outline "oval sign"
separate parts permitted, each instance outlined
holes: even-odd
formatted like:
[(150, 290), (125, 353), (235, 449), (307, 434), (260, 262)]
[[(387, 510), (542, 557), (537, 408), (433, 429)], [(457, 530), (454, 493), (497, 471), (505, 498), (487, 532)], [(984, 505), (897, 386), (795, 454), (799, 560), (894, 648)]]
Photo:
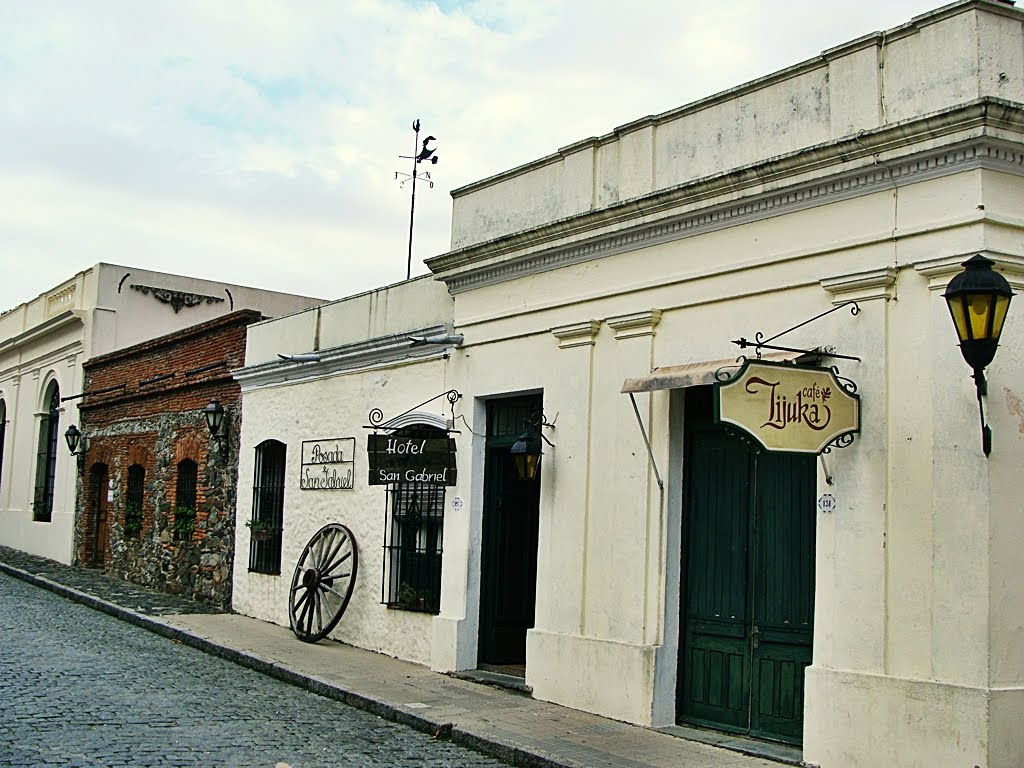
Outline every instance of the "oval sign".
[(726, 383), (716, 384), (715, 413), (716, 421), (733, 425), (752, 436), (768, 451), (820, 454), (831, 442), (844, 435), (860, 432), (860, 395), (849, 392), (830, 369), (748, 360), (738, 374)]

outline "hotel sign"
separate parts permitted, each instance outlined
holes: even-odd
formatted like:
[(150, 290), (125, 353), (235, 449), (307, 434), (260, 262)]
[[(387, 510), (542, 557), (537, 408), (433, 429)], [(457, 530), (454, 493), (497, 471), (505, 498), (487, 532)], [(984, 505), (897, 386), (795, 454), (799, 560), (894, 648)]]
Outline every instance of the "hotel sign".
[(306, 441), (302, 441), (300, 473), (300, 490), (352, 490), (354, 486), (354, 467), (355, 437), (346, 437)]
[(416, 482), (455, 486), (457, 476), (455, 439), (450, 437), (411, 437), (376, 433), (368, 436), (369, 485), (386, 485), (395, 483)]
[(728, 382), (716, 385), (715, 411), (716, 421), (733, 425), (753, 437), (768, 451), (818, 454), (838, 438), (860, 431), (860, 398), (846, 389), (832, 370), (748, 360), (738, 374)]

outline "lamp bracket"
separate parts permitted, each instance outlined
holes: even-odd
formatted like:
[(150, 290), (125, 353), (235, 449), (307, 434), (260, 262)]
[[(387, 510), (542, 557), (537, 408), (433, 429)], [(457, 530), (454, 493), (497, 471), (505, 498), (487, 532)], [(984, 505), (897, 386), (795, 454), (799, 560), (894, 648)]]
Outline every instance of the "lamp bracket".
[(744, 337), (731, 341), (742, 349), (749, 347), (754, 348), (756, 358), (760, 360), (762, 350), (786, 351), (811, 355), (815, 354), (821, 356), (858, 361), (862, 358), (854, 356), (837, 354), (832, 347), (826, 347), (813, 350), (808, 350), (775, 345), (769, 343), (789, 333), (843, 308), (850, 307), (851, 314), (855, 316), (860, 313), (860, 308), (856, 301), (847, 301), (772, 336), (766, 339), (761, 331), (756, 332), (754, 340), (749, 340)]
[[(379, 429), (394, 430), (400, 427), (390, 425), (404, 416), (417, 410), (439, 398), (444, 397), (448, 400), (452, 414), (451, 421), (453, 425), (455, 421), (454, 406), (463, 397), (456, 389), (450, 389), (432, 397), (425, 401), (385, 421), (383, 413), (379, 408), (375, 408), (370, 411), (368, 417), (370, 424), (364, 425), (364, 429), (371, 429), (375, 432)], [(449, 433), (458, 433), (458, 430), (449, 429)]]

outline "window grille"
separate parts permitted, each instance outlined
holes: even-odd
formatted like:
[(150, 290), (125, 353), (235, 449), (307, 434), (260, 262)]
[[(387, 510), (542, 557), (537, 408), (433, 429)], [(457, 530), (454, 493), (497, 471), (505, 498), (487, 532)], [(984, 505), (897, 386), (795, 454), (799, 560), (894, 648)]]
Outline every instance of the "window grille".
[(128, 477), (125, 512), (124, 530), (126, 538), (137, 538), (141, 535), (145, 479), (145, 470), (141, 465), (135, 464), (128, 468)]
[(176, 499), (172, 526), (176, 540), (191, 540), (195, 524), (198, 469), (198, 464), (190, 459), (184, 459), (177, 466)]
[[(389, 486), (386, 495), (387, 514), (385, 528), (384, 603), (392, 607), (435, 614), (439, 612), (440, 596), (445, 486), (426, 483), (400, 483)], [(435, 437), (445, 435), (444, 431), (426, 427), (401, 430), (396, 435), (419, 437)]]
[(283, 524), (283, 510), (286, 460), (286, 445), (274, 440), (267, 440), (256, 447), (252, 514), (250, 520), (250, 544), (249, 571), (271, 574), (280, 574)]
[(51, 387), (48, 410), (41, 418), (39, 430), (39, 446), (37, 454), (37, 466), (33, 508), (33, 520), (41, 522), (50, 522), (52, 517), (59, 421), (60, 396), (58, 387), (55, 382)]
[(3, 464), (4, 456), (4, 449), (6, 430), (6, 405), (4, 400), (0, 399), (0, 487), (2, 487)]

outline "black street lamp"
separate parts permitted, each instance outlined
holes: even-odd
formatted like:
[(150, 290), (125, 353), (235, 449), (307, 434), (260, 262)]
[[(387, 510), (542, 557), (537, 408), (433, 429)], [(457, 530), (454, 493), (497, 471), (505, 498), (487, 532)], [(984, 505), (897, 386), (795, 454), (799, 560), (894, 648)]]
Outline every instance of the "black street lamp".
[(962, 264), (965, 269), (950, 281), (944, 294), (959, 339), (962, 356), (974, 372), (982, 426), (983, 450), (986, 457), (991, 454), (991, 431), (986, 423), (982, 397), (988, 393), (984, 371), (994, 357), (1013, 293), (1006, 279), (992, 269), (993, 261), (978, 254)]
[[(73, 424), (69, 426), (64, 435), (67, 445), (71, 455), (78, 455), (78, 448), (83, 436), (81, 432), (76, 425)], [(85, 449), (83, 445), (83, 454)]]
[(513, 445), (510, 451), (516, 466), (518, 476), (520, 480), (526, 479), (531, 480), (535, 479), (540, 464), (542, 449), (540, 436), (531, 425), (517, 440)]
[(218, 452), (224, 455), (226, 451), (226, 435), (221, 434), (221, 428), (224, 421), (225, 410), (218, 400), (212, 399), (203, 410), (207, 426), (212, 437), (217, 441), (218, 447)]
[(545, 427), (554, 429), (554, 423), (548, 422), (543, 413), (538, 412), (525, 422), (525, 430), (511, 447), (510, 452), (516, 465), (517, 475), (520, 480), (535, 480), (539, 469), (542, 453), (542, 440), (550, 446), (555, 447), (553, 443), (544, 436), (541, 430)]

